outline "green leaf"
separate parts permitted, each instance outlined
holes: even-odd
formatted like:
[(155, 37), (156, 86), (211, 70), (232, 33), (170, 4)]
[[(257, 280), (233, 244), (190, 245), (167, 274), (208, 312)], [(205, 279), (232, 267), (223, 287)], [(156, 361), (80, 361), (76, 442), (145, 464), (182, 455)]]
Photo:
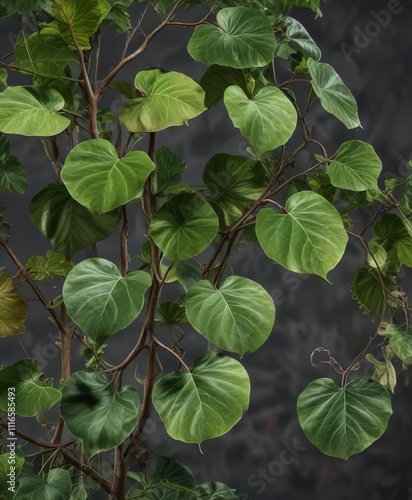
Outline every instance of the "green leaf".
[(325, 198), (326, 200), (332, 204), (334, 203), (336, 195), (336, 188), (331, 184), (330, 179), (328, 175), (325, 171), (318, 171), (308, 180), (308, 184), (313, 191), (318, 194)]
[(384, 247), (375, 240), (371, 240), (369, 244), (369, 251), (367, 255), (367, 264), (373, 268), (382, 270), (387, 262), (387, 252)]
[(235, 127), (240, 129), (242, 135), (248, 139), (257, 155), (259, 155), (267, 151), (275, 149), (285, 144), (290, 138), (295, 130), (297, 122), (297, 113), (292, 103), (281, 90), (275, 87), (264, 87), (257, 90), (250, 99), (241, 88), (237, 86), (231, 86), (226, 89), (224, 96), (224, 101), (231, 119)]
[(102, 258), (93, 258), (84, 260), (75, 266), (66, 279), (63, 288), (63, 295), (69, 316), (73, 319), (89, 338), (95, 341), (100, 338), (109, 336), (125, 328), (133, 322), (139, 314), (143, 307), (145, 293), (151, 284), (151, 279), (149, 274), (143, 271), (132, 271), (123, 277), (118, 268), (112, 263)]
[(19, 161), (15, 156), (9, 156), (5, 157), (0, 155), (0, 191), (16, 192), (20, 194), (24, 193), (28, 186), (28, 177), (25, 171)]
[(135, 87), (145, 96), (129, 100), (120, 112), (119, 119), (123, 126), (132, 132), (157, 132), (173, 126), (186, 125), (188, 120), (195, 118), (206, 110), (204, 103), (205, 94), (202, 88), (194, 81), (182, 73), (172, 72), (164, 72), (160, 69), (141, 71), (135, 77)]
[(30, 14), (34, 12), (38, 12), (44, 9), (49, 7), (51, 4), (51, 0), (0, 0), (0, 16), (1, 18), (2, 9), (6, 8), (8, 12), (4, 14), (4, 18), (7, 15), (11, 15), (15, 13), (20, 14)]
[(395, 258), (399, 262), (409, 267), (412, 267), (412, 240), (405, 225), (403, 220), (398, 216), (394, 214), (385, 214), (375, 225), (373, 228), (374, 233), (381, 238), (381, 243), (388, 255), (388, 260)]
[(6, 482), (10, 479), (8, 475), (11, 471), (11, 467), (14, 467), (15, 476), (17, 480), (22, 468), (25, 461), (24, 457), (17, 454), (14, 457), (14, 464), (9, 464), (10, 453), (5, 453), (0, 456), (0, 500), (12, 500), (15, 494), (10, 490), (7, 489), (11, 486)]
[(0, 68), (0, 93), (2, 92), (8, 87), (7, 83), (8, 75), (7, 70), (3, 68)]
[(189, 260), (181, 261), (176, 264), (175, 269), (176, 276), (179, 282), (184, 288), (187, 292), (191, 286), (202, 279), (202, 269), (199, 263), (195, 261)]
[(155, 215), (150, 226), (150, 234), (156, 244), (165, 254), (170, 260), (177, 261), (183, 260), (200, 254), (214, 239), (218, 231), (218, 219), (212, 207), (202, 198), (196, 194), (186, 193), (182, 193), (177, 195), (162, 205)]
[(203, 176), (203, 180), (211, 195), (209, 199), (219, 206), (223, 213), (225, 225), (228, 226), (236, 222), (244, 213), (246, 209), (256, 201), (263, 192), (267, 184), (266, 179), (266, 173), (262, 164), (253, 159), (225, 154), (218, 154), (211, 158), (207, 164)]
[(314, 91), (320, 100), (322, 105), (326, 111), (335, 116), (349, 129), (352, 129), (361, 126), (358, 114), (358, 107), (355, 99), (350, 91), (343, 82), (332, 66), (325, 63), (318, 62), (310, 58), (307, 62), (309, 71), (312, 81), (312, 86)]
[(232, 358), (220, 355), (214, 352), (210, 352), (197, 359), (191, 373), (178, 373), (170, 374), (162, 378), (156, 383), (153, 393), (153, 404), (165, 426), (168, 433), (174, 439), (189, 443), (197, 443), (220, 436), (228, 432), (241, 418), (249, 405), (250, 384), (249, 377), (241, 364)]
[(28, 313), (28, 309), (26, 301), (21, 295), (17, 293), (16, 288), (11, 278), (5, 270), (0, 268), (0, 338), (18, 335), (24, 333), (24, 324), (27, 318)]
[(371, 314), (381, 315), (384, 310), (387, 306), (387, 298), (384, 290), (382, 286), (382, 282), (387, 290), (392, 291), (396, 290), (396, 281), (394, 277), (386, 275), (380, 276), (377, 270), (374, 269), (367, 266), (360, 266), (357, 271), (351, 289), (353, 298), (358, 304), (365, 314)]
[(242, 356), (248, 353), (256, 351), (268, 338), (272, 330), (275, 319), (275, 308), (272, 298), (258, 283), (246, 278), (231, 276), (217, 289), (207, 280), (200, 281), (190, 288), (185, 301), (187, 318), (194, 328), (214, 344), (227, 351), (237, 353)]
[(141, 191), (147, 178), (156, 167), (145, 152), (139, 151), (133, 151), (120, 159), (117, 154), (115, 147), (108, 141), (104, 139), (93, 139), (79, 143), (68, 155), (61, 173), (62, 179), (72, 197), (82, 205), (96, 213), (104, 213), (119, 207), (136, 198)]
[(26, 359), (17, 362), (13, 365), (0, 369), (0, 409), (7, 412), (8, 398), (8, 388), (13, 387), (15, 390), (15, 413), (20, 416), (27, 417), (33, 417), (47, 410), (56, 404), (61, 399), (61, 392), (51, 386), (52, 380), (48, 379), (42, 380), (42, 372), (37, 360), (33, 359)]
[(258, 213), (256, 231), (259, 242), (267, 256), (291, 271), (304, 274), (315, 274), (327, 279), (327, 275), (340, 261), (345, 250), (348, 238), (340, 216), (336, 209), (320, 195), (310, 191), (301, 191), (291, 196), (287, 201), (285, 206), (286, 214), (282, 214), (270, 209), (263, 209)]
[(204, 24), (197, 27), (188, 44), (188, 51), (192, 58), (207, 65), (217, 64), (221, 66), (229, 66), (237, 69), (266, 66), (273, 59), (276, 47), (276, 41), (271, 24), (266, 15), (259, 10), (242, 7), (221, 9), (217, 15), (218, 27), (211, 24)]
[(155, 155), (156, 173), (155, 177), (156, 187), (156, 192), (160, 192), (164, 190), (167, 185), (171, 182), (176, 182), (180, 181), (181, 175), (186, 169), (187, 167), (180, 157), (170, 149), (166, 147), (157, 148)]
[(25, 39), (20, 38), (17, 42), (15, 48), (16, 65), (22, 70), (48, 77), (60, 76), (65, 67), (72, 61), (76, 60), (74, 52), (70, 50), (62, 39), (56, 36), (49, 36), (45, 35), (40, 32), (37, 32)]
[(370, 379), (363, 377), (354, 380), (343, 388), (338, 387), (331, 379), (323, 378), (310, 383), (298, 398), (297, 408), (299, 421), (308, 439), (325, 454), (346, 460), (351, 456), (363, 451), (379, 438), (386, 430), (392, 411), (390, 396), (382, 385)]
[(16, 500), (69, 500), (72, 485), (69, 471), (62, 469), (50, 469), (45, 482), (40, 476), (27, 476), (21, 475), (19, 483), (19, 487), (16, 493)]
[(401, 361), (407, 365), (412, 365), (412, 327), (405, 325), (401, 326), (392, 324), (386, 324), (384, 329), (379, 334), (389, 337), (389, 345), (393, 352)]
[[(329, 161), (326, 170), (333, 186), (354, 191), (365, 191), (371, 189), (378, 189), (377, 182), (382, 169), (382, 163), (372, 146), (361, 141), (353, 140), (344, 143), (340, 146), (336, 155), (333, 159)], [(321, 157), (321, 161), (326, 159)]]
[(289, 49), (300, 53), (307, 59), (311, 58), (316, 61), (319, 61), (321, 57), (321, 51), (302, 24), (294, 18), (288, 16), (283, 19), (286, 26), (286, 35), (279, 46), (280, 49), (285, 43)]
[(81, 50), (88, 50), (91, 48), (89, 40), (97, 31), (102, 21), (110, 11), (110, 6), (106, 0), (89, 0), (86, 2), (82, 0), (55, 0), (53, 8), (55, 20), (42, 29), (42, 34), (54, 36), (60, 36), (71, 49), (76, 50), (76, 45), (72, 37), (74, 36)]
[(224, 484), (216, 482), (211, 482), (205, 483), (196, 487), (196, 492), (198, 500), (236, 500), (237, 496), (234, 491)]
[(397, 381), (396, 371), (392, 363), (389, 359), (384, 359), (384, 361), (378, 361), (372, 354), (368, 353), (365, 357), (366, 360), (371, 363), (374, 367), (374, 373), (371, 379), (380, 383), (386, 389), (392, 393), (394, 393), (394, 391)]
[(119, 216), (117, 211), (110, 212), (102, 215), (98, 215), (93, 213), (73, 199), (68, 192), (65, 186), (50, 184), (33, 198), (29, 208), (29, 214), (33, 223), (52, 243), (55, 250), (63, 254), (69, 259), (77, 252), (88, 245), (105, 239), (111, 234), (118, 224)]
[(42, 136), (44, 137), (57, 135), (67, 128), (70, 123), (69, 119), (59, 114), (58, 111), (64, 107), (65, 102), (62, 96), (54, 89), (43, 86), (16, 86), (6, 88), (0, 95), (0, 132), (29, 136)]
[(82, 484), (78, 483), (74, 485), (73, 485), (71, 493), (70, 500), (88, 500), (88, 496), (87, 489)]
[(33, 256), (29, 258), (25, 266), (31, 278), (36, 281), (44, 281), (46, 282), (56, 277), (66, 277), (73, 268), (74, 264), (66, 259), (65, 255), (49, 250), (45, 256)]
[(139, 413), (139, 398), (136, 389), (130, 386), (125, 386), (119, 391), (115, 390), (115, 385), (103, 373), (92, 373), (84, 371), (78, 371), (69, 379), (62, 390), (61, 412), (69, 430), (74, 436), (82, 441), (84, 451), (90, 459), (99, 452), (109, 450), (120, 444), (129, 436), (136, 426)]
[(131, 29), (130, 19), (128, 14), (127, 9), (133, 2), (133, 0), (107, 0), (110, 6), (111, 10), (104, 19), (104, 23), (112, 24), (115, 28), (118, 33), (125, 33)]
[(245, 78), (242, 71), (237, 69), (216, 65), (212, 65), (205, 73), (199, 83), (206, 93), (205, 102), (206, 107), (210, 108), (216, 105), (223, 98), (225, 90), (230, 86), (235, 85), (243, 89), (246, 94), (247, 90), (247, 86)]
[(109, 88), (110, 88), (119, 92), (120, 94), (128, 99), (132, 99), (138, 97), (139, 97), (139, 92), (130, 82), (122, 80), (117, 80), (110, 83)]

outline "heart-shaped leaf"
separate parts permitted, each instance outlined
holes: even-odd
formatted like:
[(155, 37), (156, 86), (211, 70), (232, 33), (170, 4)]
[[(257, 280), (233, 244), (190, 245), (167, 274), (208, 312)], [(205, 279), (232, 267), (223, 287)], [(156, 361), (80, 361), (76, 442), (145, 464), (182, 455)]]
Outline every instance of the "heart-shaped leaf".
[(92, 243), (104, 240), (111, 234), (118, 224), (119, 218), (118, 212), (114, 211), (100, 215), (93, 213), (71, 197), (65, 186), (54, 184), (49, 184), (33, 198), (29, 208), (29, 214), (33, 223), (51, 242), (55, 250), (63, 254), (69, 259), (77, 252)]
[(197, 27), (188, 44), (188, 51), (193, 59), (208, 65), (216, 64), (240, 69), (265, 66), (273, 59), (276, 46), (276, 42), (272, 27), (266, 15), (259, 10), (242, 7), (234, 7), (220, 10), (217, 15), (218, 27), (211, 24), (204, 24)]
[(72, 486), (69, 470), (61, 469), (50, 469), (45, 480), (35, 474), (26, 476), (22, 474), (19, 480), (19, 486), (15, 498), (17, 500), (36, 500), (40, 499), (45, 500), (69, 500)]
[(15, 413), (20, 416), (27, 417), (33, 417), (47, 410), (57, 403), (61, 397), (61, 392), (50, 386), (52, 381), (48, 379), (41, 380), (42, 376), (42, 372), (37, 360), (31, 359), (26, 359), (17, 362), (13, 365), (0, 369), (0, 409), (7, 411), (8, 399), (8, 388), (13, 387), (15, 400)]
[(28, 309), (26, 301), (17, 291), (12, 279), (4, 269), (0, 269), (0, 338), (4, 338), (10, 336), (18, 335), (24, 332), (24, 326), (28, 313)]
[(310, 58), (307, 62), (309, 71), (312, 81), (312, 86), (315, 93), (320, 100), (322, 105), (325, 110), (338, 118), (348, 129), (352, 129), (361, 126), (358, 114), (358, 107), (355, 99), (351, 92), (343, 82), (332, 66), (325, 63), (318, 62)]
[(292, 17), (287, 16), (283, 19), (286, 26), (286, 35), (279, 47), (281, 49), (284, 44), (295, 52), (299, 52), (307, 59), (311, 58), (317, 61), (321, 58), (321, 51), (307, 31), (301, 23)]
[(392, 324), (386, 324), (384, 328), (380, 332), (381, 335), (386, 335), (389, 339), (389, 345), (392, 350), (399, 359), (407, 365), (412, 365), (412, 328), (405, 325), (401, 326)]
[[(116, 390), (114, 384), (105, 374), (82, 371), (78, 371), (69, 379), (62, 390), (61, 413), (70, 432), (83, 442), (84, 451), (89, 458), (100, 452), (109, 450), (120, 444), (129, 436), (136, 426), (139, 413), (139, 398), (136, 388), (129, 386), (124, 386), (120, 391)], [(89, 422), (93, 422), (92, 427)]]
[(203, 89), (194, 81), (182, 73), (172, 72), (165, 73), (160, 69), (141, 71), (135, 78), (135, 87), (145, 96), (129, 100), (120, 112), (119, 117), (122, 124), (131, 132), (155, 132), (163, 130), (169, 127), (185, 125), (187, 121), (198, 116), (206, 110), (204, 104), (205, 94)]
[(241, 88), (247, 93), (247, 86), (245, 77), (242, 70), (216, 65), (212, 65), (205, 73), (202, 77), (200, 83), (206, 94), (205, 103), (206, 107), (210, 108), (217, 104), (223, 98), (225, 90), (230, 86), (235, 85)]
[(4, 136), (0, 136), (0, 191), (16, 192), (20, 194), (24, 193), (28, 186), (28, 178), (25, 171), (16, 157), (10, 155), (10, 145), (8, 139)]
[(281, 90), (275, 87), (264, 87), (257, 90), (250, 99), (241, 88), (235, 85), (227, 88), (224, 95), (224, 101), (231, 119), (235, 127), (240, 129), (242, 135), (248, 139), (257, 155), (274, 149), (285, 144), (291, 137), (296, 127), (297, 121), (297, 113), (292, 103)]
[(157, 150), (155, 155), (156, 173), (155, 179), (156, 183), (156, 192), (160, 192), (164, 190), (169, 183), (180, 181), (181, 175), (186, 169), (186, 165), (179, 156), (167, 147), (162, 147)]
[(62, 96), (54, 89), (44, 86), (15, 86), (6, 88), (0, 95), (0, 132), (29, 136), (42, 136), (44, 137), (57, 135), (67, 128), (70, 123), (69, 119), (59, 114), (58, 111), (64, 107), (65, 102)]
[(309, 384), (299, 397), (297, 406), (299, 421), (308, 439), (325, 454), (346, 460), (351, 456), (361, 452), (378, 439), (386, 430), (392, 411), (390, 395), (382, 385), (375, 381), (364, 377), (356, 379), (343, 388), (338, 387), (331, 379), (319, 379)]
[[(248, 375), (242, 365), (234, 359), (210, 351), (197, 359), (191, 373), (178, 373), (170, 374), (162, 378), (156, 383), (153, 393), (153, 404), (165, 426), (168, 433), (174, 439), (189, 443), (197, 443), (220, 436), (228, 432), (240, 419), (248, 407), (250, 391), (250, 383)], [(187, 418), (190, 414), (191, 425), (187, 425)]]
[[(328, 164), (326, 171), (333, 186), (354, 191), (365, 191), (369, 189), (377, 189), (377, 182), (382, 169), (382, 163), (372, 146), (361, 141), (353, 140), (344, 143), (340, 146), (336, 155)], [(325, 160), (321, 156), (320, 160)]]
[(82, 205), (96, 213), (104, 213), (119, 207), (134, 199), (142, 190), (146, 179), (155, 168), (154, 164), (146, 153), (139, 151), (133, 151), (120, 159), (113, 145), (105, 139), (95, 139), (82, 142), (69, 153), (61, 173), (63, 181), (72, 197)]
[[(361, 310), (366, 314), (372, 314), (381, 315), (384, 310), (387, 306), (387, 299), (386, 290), (391, 292), (396, 290), (396, 279), (391, 275), (382, 275), (374, 268), (367, 266), (360, 266), (356, 273), (351, 289), (353, 299), (357, 302)], [(381, 285), (383, 284), (385, 288)]]
[(326, 279), (328, 272), (338, 264), (344, 253), (348, 239), (341, 217), (335, 208), (321, 196), (311, 191), (301, 191), (291, 196), (287, 201), (285, 207), (286, 213), (282, 214), (270, 209), (263, 209), (258, 213), (256, 231), (259, 242), (268, 257), (274, 260), (287, 269), (298, 273), (318, 275)]
[(185, 303), (187, 316), (189, 321), (195, 329), (213, 343), (223, 349), (243, 355), (257, 350), (268, 338), (272, 330), (275, 319), (275, 308), (272, 298), (259, 284), (246, 278), (231, 276), (217, 289), (207, 280), (200, 281), (191, 287), (186, 297)]
[(165, 253), (166, 257), (174, 261), (178, 261), (198, 255), (211, 243), (217, 234), (218, 228), (218, 219), (212, 207), (202, 198), (196, 194), (186, 193), (182, 193), (177, 195), (162, 205), (155, 215), (150, 226), (150, 234), (158, 247)]
[(134, 321), (139, 314), (144, 304), (144, 296), (151, 283), (150, 275), (143, 271), (133, 271), (123, 277), (118, 268), (112, 263), (102, 258), (93, 258), (84, 260), (75, 266), (66, 278), (63, 288), (63, 296), (69, 316), (73, 319), (89, 338), (93, 340), (111, 335), (125, 328)]

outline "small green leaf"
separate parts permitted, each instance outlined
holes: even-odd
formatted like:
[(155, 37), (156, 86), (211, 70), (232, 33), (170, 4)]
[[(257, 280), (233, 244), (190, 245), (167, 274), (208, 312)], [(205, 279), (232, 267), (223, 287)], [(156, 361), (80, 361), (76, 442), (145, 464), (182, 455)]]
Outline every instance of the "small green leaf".
[(137, 197), (142, 190), (146, 179), (155, 168), (154, 164), (146, 153), (142, 151), (133, 151), (120, 159), (113, 145), (105, 139), (93, 139), (79, 143), (68, 155), (61, 173), (62, 179), (72, 197), (82, 205), (96, 213), (106, 213), (127, 203)]
[(361, 126), (358, 114), (358, 107), (355, 99), (350, 91), (343, 82), (332, 66), (325, 63), (318, 62), (310, 58), (307, 62), (309, 71), (312, 81), (312, 86), (314, 91), (320, 100), (322, 105), (326, 111), (337, 117), (348, 129), (352, 129)]
[(42, 372), (37, 360), (31, 359), (26, 359), (17, 362), (13, 365), (0, 369), (0, 409), (7, 412), (8, 396), (8, 388), (12, 387), (16, 390), (14, 394), (15, 400), (16, 414), (25, 417), (33, 417), (47, 410), (56, 404), (61, 399), (61, 393), (51, 386), (51, 379), (46, 379), (42, 380)]
[(387, 324), (383, 330), (379, 332), (385, 336), (389, 337), (389, 345), (392, 350), (397, 357), (403, 362), (407, 365), (412, 365), (412, 327), (405, 325), (401, 326), (392, 324)]
[(111, 335), (125, 328), (134, 321), (144, 306), (144, 296), (151, 283), (150, 275), (143, 271), (132, 271), (123, 277), (118, 268), (112, 263), (102, 258), (93, 258), (84, 260), (75, 266), (66, 279), (63, 288), (64, 301), (67, 307), (68, 314), (79, 326), (90, 339), (94, 340)]
[(311, 191), (301, 191), (291, 196), (287, 201), (285, 206), (286, 214), (282, 214), (270, 209), (263, 209), (258, 213), (256, 231), (259, 242), (267, 256), (291, 271), (304, 274), (315, 274), (327, 279), (327, 275), (340, 261), (345, 250), (348, 239), (341, 217), (335, 208), (321, 196)]
[(266, 15), (259, 10), (242, 7), (221, 9), (217, 15), (218, 27), (211, 24), (204, 24), (197, 27), (188, 44), (188, 51), (192, 58), (207, 65), (217, 64), (223, 66), (227, 66), (239, 69), (265, 66), (273, 59), (276, 46), (276, 41), (271, 24)]
[(33, 198), (29, 208), (29, 214), (33, 223), (51, 242), (55, 250), (65, 255), (67, 259), (71, 259), (74, 254), (88, 245), (106, 239), (118, 225), (119, 217), (118, 211), (114, 211), (101, 215), (94, 214), (71, 197), (65, 186), (54, 184), (49, 184)]
[(371, 314), (381, 315), (384, 310), (387, 306), (387, 300), (385, 292), (382, 286), (382, 280), (386, 289), (390, 291), (390, 292), (396, 290), (396, 281), (394, 277), (386, 275), (379, 276), (378, 271), (367, 266), (360, 266), (357, 271), (351, 289), (353, 298), (358, 304), (365, 314)]
[(28, 309), (26, 301), (21, 295), (17, 293), (16, 288), (11, 278), (4, 269), (0, 269), (0, 338), (22, 334), (24, 331), (24, 326), (28, 313)]
[(139, 97), (139, 93), (135, 86), (130, 83), (131, 82), (121, 80), (117, 80), (112, 82), (108, 87), (119, 92), (122, 96), (128, 98), (126, 99), (131, 99)]
[(62, 96), (54, 89), (43, 86), (15, 86), (6, 88), (0, 95), (0, 132), (29, 136), (42, 136), (44, 137), (57, 135), (67, 128), (70, 123), (69, 119), (57, 113), (64, 107), (65, 102)]
[(115, 390), (114, 382), (111, 382), (105, 374), (82, 371), (78, 371), (69, 379), (62, 390), (61, 412), (69, 430), (74, 436), (82, 441), (84, 451), (90, 459), (99, 452), (109, 450), (120, 444), (129, 436), (136, 426), (139, 413), (139, 398), (136, 389), (130, 386), (125, 386), (119, 391)]
[(195, 194), (183, 193), (177, 195), (162, 205), (155, 215), (150, 226), (150, 234), (158, 247), (164, 252), (167, 258), (174, 261), (180, 261), (200, 254), (214, 239), (217, 234), (218, 228), (218, 219), (212, 207), (202, 198)]
[(216, 482), (211, 482), (205, 483), (196, 487), (197, 500), (234, 500), (238, 498), (234, 491), (224, 484)]
[(16, 493), (16, 500), (69, 500), (72, 486), (69, 470), (61, 469), (50, 469), (47, 476), (47, 479), (45, 480), (38, 476), (26, 476), (22, 474), (19, 481), (19, 487)]
[(242, 365), (232, 358), (220, 355), (214, 352), (210, 352), (197, 359), (191, 373), (176, 373), (165, 376), (156, 383), (153, 393), (153, 404), (165, 426), (168, 433), (174, 439), (189, 443), (197, 443), (220, 436), (226, 433), (239, 421), (249, 405), (250, 383), (248, 375)]
[(257, 155), (259, 155), (267, 151), (275, 149), (285, 144), (290, 138), (295, 130), (297, 122), (297, 113), (292, 103), (280, 89), (271, 86), (260, 88), (256, 91), (252, 98), (249, 98), (241, 88), (237, 86), (231, 86), (226, 89), (224, 96), (224, 101), (231, 119), (235, 127), (240, 129), (242, 135), (248, 139)]
[(170, 149), (166, 147), (160, 147), (155, 154), (156, 173), (155, 177), (156, 187), (156, 192), (160, 192), (164, 190), (167, 185), (171, 182), (176, 182), (180, 181), (181, 175), (186, 169), (187, 167), (180, 157)]
[(16, 157), (12, 156), (5, 157), (0, 155), (0, 191), (15, 192), (21, 194), (25, 192), (29, 183), (27, 174)]
[(307, 59), (311, 58), (316, 61), (319, 61), (321, 57), (321, 51), (302, 24), (294, 18), (288, 16), (283, 19), (286, 26), (286, 36), (279, 46), (280, 49), (284, 43), (291, 49), (302, 54)]
[(361, 141), (353, 140), (344, 143), (340, 146), (336, 155), (328, 164), (326, 171), (330, 178), (332, 185), (336, 187), (354, 191), (365, 191), (371, 189), (377, 189), (377, 182), (382, 169), (382, 163), (372, 146)]
[(176, 263), (175, 270), (176, 276), (179, 282), (184, 288), (187, 291), (197, 282), (201, 280), (203, 275), (201, 266), (198, 262), (191, 260), (187, 260)]
[(19, 39), (15, 47), (16, 64), (22, 72), (26, 71), (47, 77), (60, 76), (65, 67), (72, 61), (76, 59), (74, 52), (69, 49), (66, 44), (60, 37), (43, 35), (41, 32), (37, 32), (25, 39)]
[(271, 296), (257, 283), (246, 278), (231, 276), (217, 289), (207, 280), (200, 281), (190, 288), (185, 301), (187, 317), (192, 326), (214, 344), (227, 351), (237, 353), (242, 356), (248, 353), (256, 351), (268, 338), (272, 330), (275, 319), (275, 307)]
[(203, 113), (206, 109), (204, 105), (205, 94), (202, 88), (194, 81), (182, 73), (172, 72), (164, 72), (160, 69), (141, 71), (135, 78), (135, 87), (145, 96), (129, 100), (120, 112), (119, 118), (123, 126), (132, 132), (157, 132), (173, 126), (186, 125), (188, 120), (192, 119)]
[(267, 185), (266, 178), (266, 173), (262, 164), (253, 159), (225, 154), (218, 154), (211, 158), (207, 164), (204, 171), (203, 180), (211, 195), (209, 199), (219, 206), (222, 211), (225, 225), (228, 226), (239, 220), (249, 206), (258, 199)]
[(212, 65), (205, 73), (201, 79), (200, 84), (206, 93), (205, 104), (208, 109), (214, 106), (223, 98), (225, 90), (230, 86), (235, 85), (241, 88), (246, 94), (247, 90), (247, 86), (245, 78), (242, 71), (237, 69), (216, 65)]
[(73, 268), (74, 264), (66, 259), (65, 255), (49, 250), (45, 256), (34, 256), (30, 257), (25, 266), (31, 278), (36, 281), (48, 281), (56, 277), (66, 277)]
[(379, 438), (385, 431), (392, 413), (391, 400), (387, 391), (380, 383), (364, 377), (356, 379), (343, 388), (338, 387), (331, 379), (319, 379), (309, 384), (299, 397), (297, 406), (299, 421), (308, 439), (325, 454), (346, 460), (351, 456), (363, 451)]
[(409, 267), (412, 267), (412, 239), (407, 229), (403, 220), (398, 216), (394, 214), (385, 214), (375, 225), (373, 228), (374, 233), (381, 238), (381, 243), (387, 252), (389, 260), (394, 258), (401, 263)]
[(383, 269), (387, 261), (387, 253), (384, 247), (375, 240), (371, 240), (369, 244), (369, 251), (367, 255), (367, 262), (370, 267), (377, 269)]
[(389, 391), (393, 394), (397, 381), (396, 371), (392, 363), (389, 359), (384, 359), (384, 361), (378, 361), (372, 354), (368, 353), (365, 357), (366, 360), (371, 363), (374, 367), (374, 373), (371, 379), (378, 382)]

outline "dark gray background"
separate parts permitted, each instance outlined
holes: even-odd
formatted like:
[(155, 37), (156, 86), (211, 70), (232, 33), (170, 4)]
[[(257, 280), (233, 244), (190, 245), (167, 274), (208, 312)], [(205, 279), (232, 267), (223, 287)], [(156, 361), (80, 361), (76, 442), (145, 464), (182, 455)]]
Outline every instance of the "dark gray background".
[[(363, 453), (346, 462), (326, 457), (307, 441), (299, 427), (296, 416), (296, 398), (310, 381), (319, 377), (336, 377), (328, 367), (312, 368), (309, 355), (318, 346), (327, 347), (345, 367), (363, 349), (377, 325), (372, 318), (363, 316), (351, 297), (350, 290), (355, 264), (363, 262), (364, 252), (356, 243), (350, 242), (348, 255), (331, 275), (332, 286), (316, 277), (296, 276), (269, 262), (256, 244), (235, 255), (231, 264), (233, 272), (258, 280), (272, 295), (277, 305), (277, 319), (273, 335), (265, 346), (243, 360), (252, 380), (252, 396), (250, 408), (243, 420), (226, 436), (203, 445), (203, 456), (195, 446), (177, 443), (167, 436), (157, 418), (150, 420), (145, 437), (147, 445), (157, 453), (173, 456), (191, 468), (198, 481), (219, 480), (237, 488), (241, 499), (282, 500), (334, 499), (339, 500), (407, 500), (412, 492), (411, 433), (409, 429), (412, 391), (407, 373), (399, 370), (399, 380), (393, 400), (394, 412), (387, 431), (380, 440)], [(302, 21), (322, 50), (323, 60), (333, 65), (358, 99), (363, 130), (349, 131), (317, 104), (312, 113), (317, 138), (333, 153), (344, 140), (357, 138), (371, 143), (383, 160), (386, 176), (401, 179), (408, 175), (405, 166), (412, 150), (410, 137), (412, 101), (410, 87), (412, 6), (410, 0), (384, 2), (344, 0), (337, 0), (323, 7), (324, 17), (318, 20), (308, 11), (296, 11), (295, 16)], [(189, 128), (176, 128), (159, 134), (159, 145), (168, 145), (181, 155), (188, 165), (187, 181), (198, 181), (208, 158), (219, 152), (246, 154), (246, 142), (231, 125), (223, 106), (218, 107), (192, 122)], [(23, 263), (29, 256), (43, 253), (50, 247), (47, 241), (31, 224), (27, 216), (27, 207), (31, 199), (46, 183), (54, 181), (53, 172), (36, 139), (13, 137), (13, 150), (27, 169), (31, 184), (24, 196), (4, 195), (1, 200), (8, 206), (7, 217), (14, 227), (11, 245)], [(24, 356), (23, 345), (29, 355), (37, 356), (48, 376), (58, 376), (56, 332), (43, 310), (31, 302), (26, 334), (19, 339), (4, 339), (0, 345), (0, 362), (10, 364)], [(182, 71), (199, 81), (206, 67), (192, 61), (184, 49), (191, 30), (170, 27), (157, 38), (145, 53), (122, 72), (121, 78), (132, 80), (136, 73), (145, 68), (159, 65), (167, 70)], [(134, 326), (112, 337), (109, 352), (110, 361), (120, 361), (134, 341), (138, 327)], [(113, 32), (107, 29), (103, 41), (102, 74), (108, 70), (120, 56), (121, 44)], [(18, 29), (14, 21), (1, 23), (0, 44), (2, 54), (9, 52)], [(186, 336), (184, 343), (190, 362), (208, 346), (191, 330)], [(98, 245), (99, 256), (118, 262), (117, 232), (109, 241)], [(139, 217), (132, 217), (131, 252), (136, 253), (140, 247), (139, 239), (145, 230)], [(349, 57), (343, 53), (341, 43), (355, 44), (354, 37), (366, 29), (370, 36), (357, 40), (363, 47)], [(373, 12), (388, 11), (388, 7), (396, 11), (385, 27), (377, 25)], [(38, 424), (19, 419), (21, 429), (41, 435)], [(122, 104), (114, 93), (107, 96), (105, 104), (117, 112)], [(181, 18), (201, 19), (203, 12), (202, 8), (195, 8)], [(15, 272), (4, 253), (0, 253), (0, 264)], [(358, 375), (371, 375), (370, 367), (362, 363)], [(283, 451), (294, 447), (298, 450), (291, 461), (291, 452)], [(73, 355), (81, 367), (77, 345)], [(77, 254), (75, 261), (84, 258), (88, 253)], [(165, 366), (172, 369), (174, 363), (171, 359)], [(405, 275), (405, 287), (410, 288), (409, 280)], [(23, 81), (11, 76), (11, 83)]]

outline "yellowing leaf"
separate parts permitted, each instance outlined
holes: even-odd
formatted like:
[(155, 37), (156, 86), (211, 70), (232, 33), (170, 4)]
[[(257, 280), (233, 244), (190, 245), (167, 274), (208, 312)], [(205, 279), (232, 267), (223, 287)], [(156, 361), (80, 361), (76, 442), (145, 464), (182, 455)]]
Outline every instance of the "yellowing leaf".
[(26, 302), (24, 298), (16, 292), (15, 286), (11, 278), (4, 269), (0, 269), (0, 338), (4, 338), (9, 336), (18, 335), (24, 332), (24, 323), (27, 317), (28, 311)]

